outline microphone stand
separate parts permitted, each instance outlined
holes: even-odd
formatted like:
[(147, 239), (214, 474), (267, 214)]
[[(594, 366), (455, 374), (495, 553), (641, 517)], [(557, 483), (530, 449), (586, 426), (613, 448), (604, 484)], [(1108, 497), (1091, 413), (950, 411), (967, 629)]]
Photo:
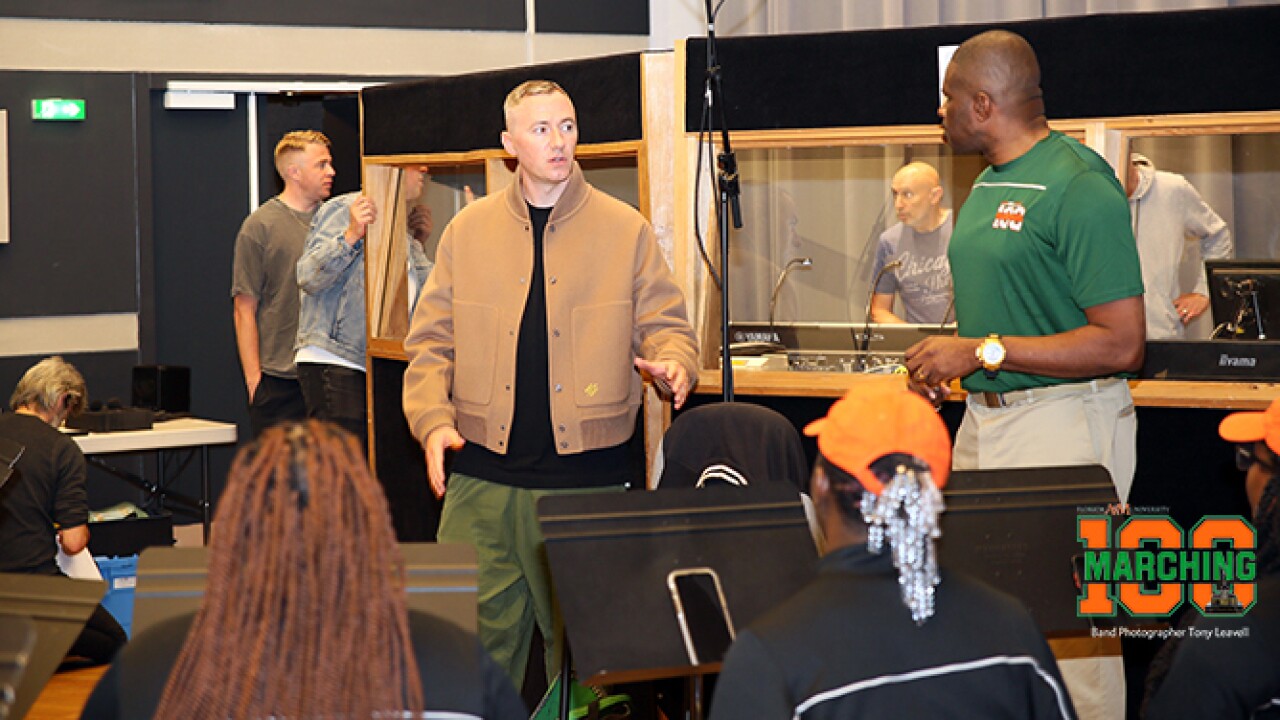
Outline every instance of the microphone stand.
[[(875, 293), (879, 283), (887, 271), (900, 267), (902, 264), (902, 260), (895, 260), (884, 265), (875, 276), (871, 285), (866, 306), (864, 319), (863, 336), (860, 345), (861, 352), (865, 354), (869, 351), (870, 339), (871, 312)], [(862, 359), (865, 370), (866, 359), (865, 355)]]
[[(769, 329), (772, 336), (778, 337), (774, 327), (775, 310), (779, 292), (783, 284), (791, 271), (796, 267), (811, 268), (813, 264), (812, 258), (808, 257), (798, 257), (789, 261), (779, 275), (772, 290), (769, 313)], [(786, 346), (779, 337), (778, 344)]]
[[(717, 214), (721, 275), (721, 328), (722, 401), (729, 402), (734, 400), (732, 359), (729, 338), (729, 222), (731, 216), (734, 228), (742, 228), (739, 181), (736, 159), (731, 148), (721, 84), (721, 70), (717, 55), (715, 37), (715, 11), (712, 6), (713, 0), (705, 0), (707, 20), (707, 67), (705, 97), (707, 104), (718, 114), (722, 150), (717, 156), (717, 181), (718, 193)], [(708, 112), (709, 134), (714, 137), (715, 116)]]

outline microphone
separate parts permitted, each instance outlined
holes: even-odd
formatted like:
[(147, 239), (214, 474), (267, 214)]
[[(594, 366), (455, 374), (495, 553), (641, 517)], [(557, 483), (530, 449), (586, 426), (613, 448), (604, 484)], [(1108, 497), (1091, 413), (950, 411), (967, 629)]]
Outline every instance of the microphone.
[(871, 311), (876, 288), (886, 272), (892, 269), (900, 268), (903, 262), (899, 259), (885, 264), (875, 276), (870, 288), (866, 305), (861, 351), (865, 352), (869, 349), (870, 339)]
[(811, 268), (813, 264), (812, 258), (808, 257), (798, 257), (790, 260), (779, 274), (773, 287), (771, 297), (769, 313), (769, 327), (771, 334), (774, 334), (774, 322), (776, 305), (779, 292), (783, 284), (790, 273), (795, 267)]

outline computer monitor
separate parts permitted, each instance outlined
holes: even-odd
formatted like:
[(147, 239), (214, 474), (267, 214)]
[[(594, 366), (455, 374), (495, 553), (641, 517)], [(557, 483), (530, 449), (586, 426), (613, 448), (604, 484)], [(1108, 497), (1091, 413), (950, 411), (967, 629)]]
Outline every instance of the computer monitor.
[(1205, 263), (1209, 286), (1212, 312), (1215, 325), (1215, 339), (1250, 339), (1270, 341), (1280, 339), (1280, 260), (1210, 260)]

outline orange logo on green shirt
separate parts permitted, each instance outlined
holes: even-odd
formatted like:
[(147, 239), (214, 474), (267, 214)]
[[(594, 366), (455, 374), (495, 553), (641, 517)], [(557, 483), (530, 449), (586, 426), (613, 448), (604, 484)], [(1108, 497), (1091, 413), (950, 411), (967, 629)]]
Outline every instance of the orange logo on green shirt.
[(999, 206), (992, 227), (996, 229), (1004, 229), (1021, 232), (1026, 209), (1020, 202), (1012, 201), (1004, 201)]

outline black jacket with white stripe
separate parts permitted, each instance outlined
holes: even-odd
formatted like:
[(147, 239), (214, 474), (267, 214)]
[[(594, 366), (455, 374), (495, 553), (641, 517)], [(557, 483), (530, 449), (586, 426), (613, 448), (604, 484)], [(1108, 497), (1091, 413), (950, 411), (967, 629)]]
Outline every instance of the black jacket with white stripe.
[(839, 549), (823, 558), (818, 578), (792, 598), (741, 632), (727, 655), (711, 706), (710, 720), (752, 719), (919, 718), (1075, 718), (1074, 710), (1053, 657), (1032, 618), (1017, 600), (967, 576), (944, 571), (936, 595), (936, 614), (918, 627), (900, 598), (897, 574), (888, 551), (881, 555), (871, 555), (863, 544)]

